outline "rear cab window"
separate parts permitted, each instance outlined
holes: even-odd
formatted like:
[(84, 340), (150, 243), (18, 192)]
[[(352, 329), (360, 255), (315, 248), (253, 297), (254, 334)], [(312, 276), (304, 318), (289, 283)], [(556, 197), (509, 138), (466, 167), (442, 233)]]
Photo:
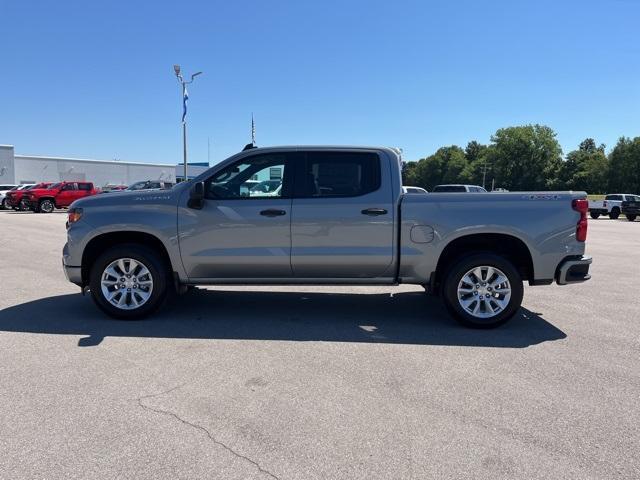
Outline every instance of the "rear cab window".
[(465, 187), (461, 185), (446, 185), (442, 186), (436, 186), (433, 190), (433, 192), (465, 192), (467, 191)]

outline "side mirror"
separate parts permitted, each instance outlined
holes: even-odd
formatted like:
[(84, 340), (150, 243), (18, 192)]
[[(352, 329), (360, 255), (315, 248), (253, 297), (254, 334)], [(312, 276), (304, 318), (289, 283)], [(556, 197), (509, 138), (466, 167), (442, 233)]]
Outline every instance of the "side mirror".
[(190, 190), (190, 194), (188, 202), (188, 207), (194, 209), (202, 209), (204, 205), (204, 182), (196, 182)]

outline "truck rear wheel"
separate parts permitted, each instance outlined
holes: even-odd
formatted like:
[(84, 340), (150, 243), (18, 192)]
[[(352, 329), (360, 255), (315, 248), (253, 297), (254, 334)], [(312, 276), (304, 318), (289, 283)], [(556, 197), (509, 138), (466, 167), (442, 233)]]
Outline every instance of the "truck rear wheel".
[(152, 250), (140, 245), (131, 244), (113, 247), (99, 257), (92, 266), (90, 276), (90, 289), (93, 300), (101, 310), (110, 316), (119, 319), (130, 320), (139, 319), (149, 315), (157, 310), (166, 298), (169, 277), (167, 267), (160, 257)]
[(618, 207), (614, 207), (611, 211), (609, 215), (610, 219), (614, 219), (614, 220), (618, 218), (620, 214), (620, 210)]
[(521, 304), (523, 296), (522, 278), (511, 262), (500, 256), (490, 253), (479, 253), (465, 257), (451, 265), (445, 274), (443, 289), (443, 300), (449, 312), (463, 325), (475, 328), (494, 328), (508, 321), (518, 310)]
[(600, 213), (598, 212), (592, 212), (594, 211), (590, 212), (590, 215), (592, 219), (598, 219), (600, 215)]
[(635, 215), (627, 214), (626, 216), (627, 220), (632, 222), (635, 221), (635, 220), (637, 216)]

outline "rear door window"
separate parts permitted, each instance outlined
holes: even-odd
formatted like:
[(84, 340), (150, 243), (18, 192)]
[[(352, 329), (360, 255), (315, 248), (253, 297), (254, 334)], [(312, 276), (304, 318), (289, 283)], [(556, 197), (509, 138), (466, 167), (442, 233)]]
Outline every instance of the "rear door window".
[(352, 197), (361, 196), (379, 190), (381, 182), (381, 174), (380, 159), (376, 153), (370, 152), (353, 152), (313, 151), (307, 153), (306, 159), (296, 173), (295, 196), (299, 198), (332, 197)]

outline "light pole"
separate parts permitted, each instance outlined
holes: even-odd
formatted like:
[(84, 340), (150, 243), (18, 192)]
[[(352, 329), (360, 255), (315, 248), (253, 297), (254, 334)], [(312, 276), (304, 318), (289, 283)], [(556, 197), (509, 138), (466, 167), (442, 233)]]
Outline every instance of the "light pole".
[(183, 110), (182, 120), (183, 132), (183, 152), (184, 174), (184, 181), (187, 181), (187, 150), (186, 127), (186, 119), (187, 107), (188, 93), (186, 87), (187, 84), (193, 83), (195, 77), (203, 73), (204, 72), (197, 72), (191, 75), (190, 81), (185, 81), (181, 73), (181, 69), (179, 65), (174, 65), (173, 67), (176, 76), (182, 88)]

